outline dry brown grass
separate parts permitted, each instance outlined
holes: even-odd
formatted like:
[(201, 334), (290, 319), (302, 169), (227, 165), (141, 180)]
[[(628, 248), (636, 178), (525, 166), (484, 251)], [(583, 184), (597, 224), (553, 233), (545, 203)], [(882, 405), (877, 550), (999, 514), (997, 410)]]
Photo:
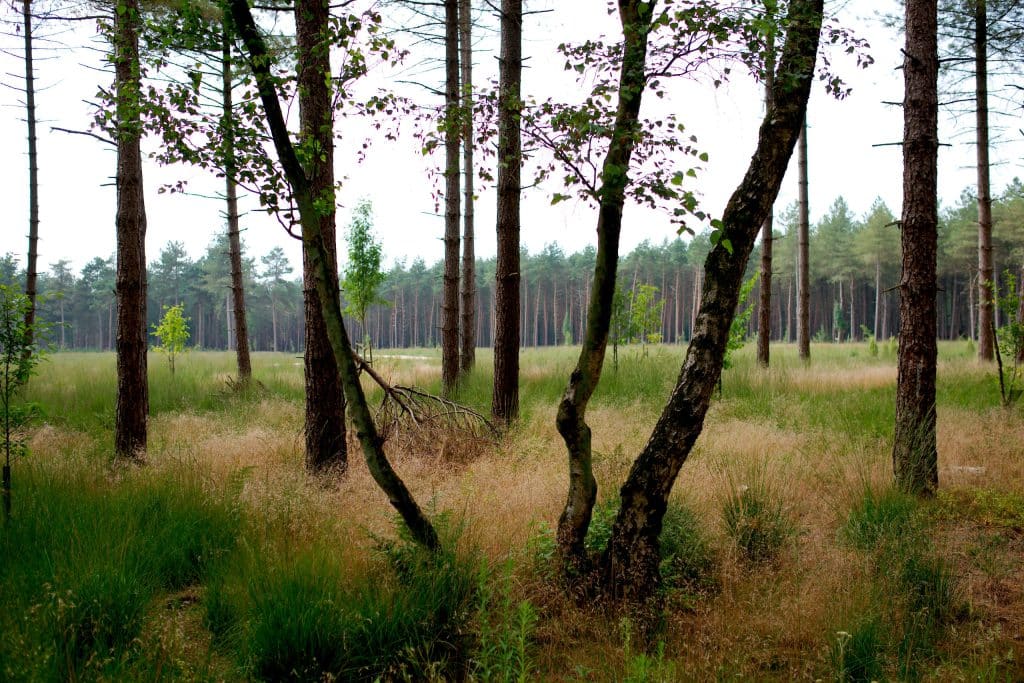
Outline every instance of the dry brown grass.
[[(871, 600), (872, 585), (866, 557), (842, 545), (836, 533), (857, 496), (867, 487), (884, 488), (892, 478), (887, 439), (846, 440), (827, 430), (784, 426), (770, 419), (739, 420), (716, 402), (696, 448), (681, 471), (673, 495), (696, 512), (719, 557), (719, 592), (700, 598), (692, 609), (669, 612), (664, 639), (682, 681), (736, 676), (754, 680), (813, 679), (827, 674), (827, 652), (835, 636)], [(301, 405), (271, 396), (246, 407), (243, 417), (201, 412), (161, 415), (151, 421), (150, 467), (194, 466), (219, 484), (244, 475), (243, 499), (253, 514), (286, 526), (294, 543), (316, 536), (334, 538), (354, 571), (364, 570), (373, 535), (392, 535), (394, 513), (370, 477), (355, 443), (350, 443), (350, 466), (346, 476), (312, 480), (304, 473)], [(422, 505), (433, 511), (448, 510), (463, 528), (463, 539), (496, 563), (510, 556), (526, 560), (526, 548), (541, 522), (553, 525), (564, 502), (567, 476), (564, 449), (554, 426), (554, 406), (534, 407), (531, 417), (494, 446), (479, 449), (472, 457), (452, 457), (463, 448), (458, 440), (427, 434), (432, 449), (390, 444), (394, 465)], [(1024, 540), (1021, 529), (995, 529), (976, 519), (938, 525), (934, 544), (945, 548), (963, 578), (976, 619), (949, 637), (957, 648), (977, 647), (981, 653), (1014, 646), (1023, 660)], [(574, 680), (577, 666), (587, 681), (619, 678), (626, 667), (620, 614), (576, 605), (531, 573), (529, 561), (518, 562), (516, 596), (532, 600), (542, 613), (536, 634), (538, 674), (549, 680)], [(964, 497), (977, 489), (1024, 492), (1024, 419), (1020, 413), (943, 406), (939, 416), (940, 479), (943, 489)], [(748, 567), (733, 556), (721, 522), (722, 502), (732, 486), (743, 484), (758, 476), (783, 499), (798, 532), (776, 563)], [(589, 412), (600, 498), (614, 497), (631, 463), (644, 444), (661, 407), (639, 402), (629, 405), (594, 404)], [(750, 375), (750, 382), (779, 392), (798, 391), (822, 395), (822, 400), (838, 400), (839, 392), (876, 389), (896, 382), (891, 365), (823, 365)], [(30, 449), (39, 458), (66, 458), (97, 447), (86, 433), (43, 427), (34, 433)], [(434, 379), (438, 369), (434, 359), (381, 359), (382, 372), (394, 382), (423, 385)], [(943, 372), (972, 377), (983, 371), (969, 364), (945, 364)], [(541, 367), (524, 367), (525, 379), (563, 362), (560, 357)], [(788, 413), (790, 426), (801, 416)]]

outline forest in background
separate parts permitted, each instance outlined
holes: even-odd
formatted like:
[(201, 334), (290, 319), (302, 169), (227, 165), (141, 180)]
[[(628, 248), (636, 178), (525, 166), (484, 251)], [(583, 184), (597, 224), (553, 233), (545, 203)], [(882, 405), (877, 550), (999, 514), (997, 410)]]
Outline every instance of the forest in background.
[[(899, 232), (894, 215), (880, 199), (865, 216), (855, 216), (840, 196), (810, 232), (810, 330), (816, 341), (864, 339), (863, 325), (877, 340), (895, 336), (899, 327), (896, 285), (899, 271)], [(219, 231), (201, 258), (192, 260), (179, 242), (168, 242), (148, 267), (148, 317), (151, 331), (166, 307), (183, 303), (191, 332), (189, 346), (213, 350), (235, 348), (227, 235)], [(522, 250), (520, 334), (522, 346), (570, 345), (581, 338), (590, 291), (595, 249), (568, 254), (553, 242), (534, 255)], [(659, 310), (660, 329), (647, 331), (666, 344), (689, 341), (699, 295), (701, 268), (712, 244), (705, 233), (686, 240), (678, 238), (658, 244), (645, 241), (622, 259), (618, 270), (627, 310), (642, 285), (658, 288), (651, 308)], [(40, 319), (58, 325), (52, 340), (57, 349), (112, 350), (116, 316), (113, 260), (95, 257), (76, 275), (63, 260), (40, 276)], [(393, 262), (380, 289), (380, 301), (369, 309), (367, 329), (375, 348), (437, 347), (444, 261), (428, 264), (418, 260)], [(958, 203), (940, 213), (938, 274), (939, 280), (937, 336), (942, 339), (977, 338), (977, 213), (975, 196), (966, 189)], [(276, 247), (263, 256), (246, 256), (244, 266), (250, 346), (255, 351), (299, 351), (303, 348), (302, 287), (282, 249)], [(777, 217), (774, 243), (771, 340), (788, 342), (796, 341), (796, 205), (789, 206)], [(1017, 179), (993, 201), (993, 258), (997, 284), (1005, 271), (1024, 274), (1024, 185)], [(495, 257), (476, 260), (478, 346), (493, 345)], [(16, 258), (10, 252), (0, 259), (0, 283), (17, 285), (25, 280)], [(760, 261), (759, 245), (747, 263), (747, 278), (754, 276)], [(359, 320), (345, 318), (354, 338), (365, 337)], [(759, 283), (743, 305), (757, 307)], [(748, 319), (748, 336), (757, 334), (758, 315)]]

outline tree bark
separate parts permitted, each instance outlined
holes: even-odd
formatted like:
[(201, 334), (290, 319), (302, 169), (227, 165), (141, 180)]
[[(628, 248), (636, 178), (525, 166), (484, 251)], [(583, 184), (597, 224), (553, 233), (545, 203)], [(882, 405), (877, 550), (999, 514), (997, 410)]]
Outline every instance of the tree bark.
[(780, 57), (774, 104), (766, 113), (761, 126), (757, 147), (743, 180), (731, 197), (722, 216), (724, 236), (731, 241), (732, 251), (725, 249), (721, 242), (710, 251), (705, 262), (705, 282), (695, 330), (676, 385), (644, 449), (633, 464), (621, 491), (621, 504), (602, 563), (603, 584), (615, 594), (637, 602), (651, 598), (658, 584), (659, 550), (658, 540), (669, 494), (680, 470), (701, 431), (712, 393), (718, 381), (746, 264), (759, 231), (776, 197), (799, 134), (813, 77), (823, 9), (823, 0), (793, 0), (789, 10), (789, 29)]
[(474, 366), (477, 340), (476, 319), (477, 298), (475, 266), (474, 211), (474, 142), (472, 72), (472, 25), (470, 0), (459, 0), (459, 36), (463, 124), (462, 132), (464, 196), (463, 203), (463, 246), (461, 279), (461, 336), (460, 375), (467, 375)]
[(244, 288), (238, 208), (234, 138), (233, 88), (232, 55), (233, 32), (226, 14), (222, 27), (222, 94), (225, 153), (225, 182), (227, 221), (233, 297), (238, 382), (245, 386), (251, 380), (251, 365)]
[[(343, 321), (337, 274), (322, 228), (323, 217), (316, 207), (317, 197), (292, 145), (270, 70), (271, 62), (264, 42), (256, 27), (246, 0), (231, 0), (230, 7), (237, 27), (248, 52), (250, 66), (256, 79), (276, 151), (299, 210), (303, 239), (303, 250), (311, 265), (332, 353), (341, 376), (351, 416), (369, 472), (407, 525), (413, 538), (423, 546), (436, 551), (440, 546), (436, 532), (388, 461), (359, 380), (350, 342)], [(327, 4), (318, 5), (326, 10)]]
[[(318, 220), (317, 232), (322, 235), (324, 253), (322, 257), (329, 289), (336, 292), (338, 285), (334, 189), (334, 151), (328, 34), (329, 8), (327, 0), (297, 0), (295, 6), (296, 40), (298, 52), (297, 69), (301, 136), (312, 144), (320, 153), (313, 155), (306, 170), (310, 193), (320, 210), (313, 215), (303, 216), (303, 220)], [(307, 470), (316, 473), (346, 468), (347, 462), (345, 399), (337, 361), (331, 347), (324, 306), (318, 286), (318, 258), (303, 248), (303, 273), (305, 328), (304, 372), (306, 393), (305, 416), (305, 461)]]
[(797, 340), (799, 357), (806, 362), (810, 359), (810, 286), (809, 263), (809, 214), (807, 125), (806, 117), (801, 126), (798, 149), (798, 174), (799, 178), (798, 209), (798, 283)]
[(141, 17), (138, 0), (119, 0), (115, 12), (114, 35), (117, 136), (117, 204), (116, 221), (117, 243), (116, 287), (117, 309), (117, 391), (115, 425), (115, 456), (122, 459), (141, 459), (146, 450), (148, 404), (146, 303), (147, 295), (145, 244), (146, 224), (140, 144), (141, 131), (140, 112), (141, 91), (138, 40)]
[[(770, 366), (771, 309), (773, 226), (773, 215), (770, 211), (762, 227), (761, 242), (762, 246), (758, 319), (757, 358), (759, 366), (766, 368)], [(774, 44), (775, 40), (774, 29), (769, 29), (770, 33), (767, 40), (767, 52), (765, 58), (765, 109), (771, 108), (774, 95), (774, 71), (775, 65)], [(765, 0), (766, 22), (771, 27), (777, 19), (774, 15), (775, 4), (774, 0)]]
[(908, 0), (905, 13), (906, 21), (904, 125), (904, 164), (902, 228), (902, 273), (900, 285), (900, 324), (893, 462), (896, 483), (902, 489), (923, 495), (933, 495), (938, 484), (936, 436), (935, 385), (937, 351), (936, 334), (937, 168), (937, 76), (938, 72), (936, 0)]
[(994, 310), (992, 284), (994, 277), (992, 251), (992, 231), (993, 223), (990, 184), (987, 56), (987, 11), (986, 0), (974, 0), (975, 53), (977, 174), (979, 294), (978, 355), (979, 360), (991, 362), (994, 358), (993, 316)]
[(35, 77), (34, 72), (31, 0), (23, 0), (22, 11), (23, 15), (26, 113), (28, 144), (29, 178), (29, 225), (25, 291), (28, 301), (24, 319), (26, 332), (27, 346), (31, 347), (34, 339), (37, 290), (38, 233), (39, 221), (37, 137), (36, 130)]
[(628, 169), (635, 144), (635, 137), (645, 80), (648, 38), (653, 14), (653, 4), (632, 0), (619, 0), (619, 12), (625, 43), (617, 93), (619, 98), (610, 144), (602, 169), (602, 186), (598, 192), (600, 202), (597, 226), (598, 241), (591, 300), (580, 354), (558, 408), (556, 424), (568, 451), (569, 481), (567, 500), (558, 522), (557, 541), (564, 571), (569, 577), (586, 567), (585, 540), (597, 491), (597, 483), (592, 470), (591, 428), (586, 421), (586, 407), (600, 379), (607, 346), (615, 287), (619, 245)]
[(519, 356), (521, 340), (520, 263), (520, 182), (522, 149), (520, 128), (522, 59), (522, 0), (501, 0), (501, 42), (499, 64), (499, 114), (496, 228), (497, 245), (495, 292), (494, 373), (491, 413), (495, 420), (507, 426), (519, 416)]
[(459, 144), (460, 140), (459, 45), (458, 0), (444, 0), (445, 30), (445, 66), (446, 76), (444, 122), (445, 152), (445, 217), (443, 293), (441, 323), (442, 333), (442, 393), (449, 397), (455, 389), (459, 375), (459, 354), (460, 348), (459, 319), (460, 171)]

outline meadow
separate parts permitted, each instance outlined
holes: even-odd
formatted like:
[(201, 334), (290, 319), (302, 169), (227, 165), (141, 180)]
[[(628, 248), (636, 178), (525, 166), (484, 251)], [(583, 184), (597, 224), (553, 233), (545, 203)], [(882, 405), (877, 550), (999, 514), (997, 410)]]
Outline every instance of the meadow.
[[(496, 441), (436, 427), (392, 436), (387, 446), (397, 470), (440, 527), (446, 552), (427, 557), (408, 540), (350, 440), (350, 467), (345, 477), (309, 478), (302, 467), (302, 360), (288, 354), (254, 353), (256, 388), (242, 393), (230, 387), (233, 355), (197, 351), (180, 357), (173, 377), (161, 356), (150, 357), (151, 418), (148, 455), (142, 467), (111, 464), (115, 380), (113, 354), (57, 353), (43, 363), (24, 396), (39, 412), (14, 471), (13, 514), (0, 530), (0, 680), (472, 680), (663, 681), (686, 680), (1024, 680), (1024, 408), (1001, 409), (993, 369), (979, 365), (965, 342), (940, 343), (938, 399), (940, 490), (935, 500), (920, 501), (892, 490), (890, 460), (896, 374), (895, 347), (884, 343), (875, 357), (865, 344), (814, 344), (810, 365), (800, 363), (794, 346), (774, 345), (771, 370), (755, 367), (751, 345), (738, 352), (709, 413), (705, 429), (677, 481), (663, 536), (664, 614), (651, 642), (639, 642), (628, 613), (611, 604), (578, 604), (558, 585), (552, 531), (567, 492), (565, 455), (553, 416), (576, 352), (573, 348), (524, 349), (521, 362), (522, 420)], [(609, 364), (590, 407), (599, 495), (590, 541), (596, 550), (607, 538), (619, 484), (649, 433), (677, 375), (684, 347), (656, 346), (645, 359), (634, 347), (621, 351), (618, 371)], [(439, 358), (435, 350), (378, 351), (376, 369), (393, 382), (439, 391)], [(489, 413), (491, 355), (484, 349), (458, 400)]]

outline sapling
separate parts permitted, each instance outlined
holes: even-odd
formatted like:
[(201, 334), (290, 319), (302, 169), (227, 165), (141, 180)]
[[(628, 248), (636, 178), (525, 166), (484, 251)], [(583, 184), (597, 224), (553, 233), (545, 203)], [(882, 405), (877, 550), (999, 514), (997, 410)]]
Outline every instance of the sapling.
[(1008, 323), (996, 329), (993, 316), (992, 328), (996, 339), (995, 352), (997, 363), (1001, 402), (1004, 407), (1010, 407), (1019, 399), (1024, 390), (1019, 385), (1024, 379), (1024, 370), (1021, 360), (1024, 349), (1024, 320), (1018, 315), (1021, 308), (1022, 294), (1016, 277), (1010, 272), (1006, 271), (1003, 278), (1005, 283), (1004, 294), (1000, 297), (992, 285), (995, 303), (999, 308)]
[(16, 408), (14, 404), (17, 395), (30, 379), (41, 357), (37, 345), (44, 335), (46, 325), (41, 323), (26, 324), (26, 312), (31, 304), (28, 297), (8, 285), (0, 285), (0, 362), (2, 366), (2, 376), (0, 380), (0, 397), (4, 426), (4, 463), (2, 473), (2, 494), (5, 520), (11, 516), (11, 455), (24, 453), (25, 444), (17, 429), (24, 423), (27, 412)]
[(177, 355), (186, 351), (186, 344), (190, 336), (188, 325), (188, 319), (183, 316), (184, 307), (182, 303), (171, 307), (164, 306), (164, 314), (159, 324), (153, 326), (155, 335), (161, 342), (153, 349), (167, 355), (170, 371), (173, 377), (175, 371), (175, 363)]

